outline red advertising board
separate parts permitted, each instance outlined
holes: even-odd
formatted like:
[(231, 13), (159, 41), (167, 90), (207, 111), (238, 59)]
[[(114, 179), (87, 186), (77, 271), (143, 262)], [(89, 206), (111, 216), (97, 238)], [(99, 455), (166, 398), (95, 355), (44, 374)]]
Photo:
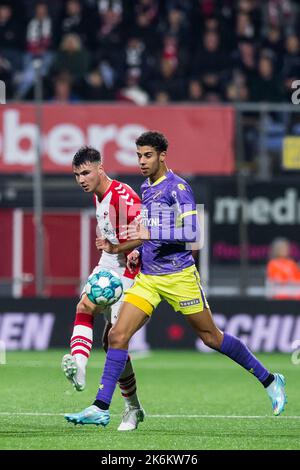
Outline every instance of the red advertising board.
[[(44, 274), (45, 278), (44, 295), (49, 297), (54, 296), (67, 296), (78, 295), (78, 291), (80, 282), (80, 215), (65, 212), (61, 214), (57, 213), (45, 214), (43, 218), (44, 228)], [(34, 217), (31, 212), (26, 212), (23, 218), (23, 246), (22, 261), (22, 275), (26, 274), (32, 277), (32, 282), (23, 284), (22, 296), (26, 297), (35, 296), (36, 294), (34, 278), (35, 274), (35, 246)]]
[[(183, 174), (211, 174), (230, 175), (234, 170), (234, 152), (233, 148), (234, 130), (234, 109), (226, 106), (155, 106), (137, 107), (130, 105), (67, 105), (47, 104), (42, 106), (42, 161), (44, 173), (69, 173), (73, 154), (81, 145), (91, 145), (101, 151), (107, 171), (120, 174), (139, 173), (135, 150), (135, 139), (145, 130), (158, 130), (164, 133), (169, 140), (168, 165), (173, 171)], [(37, 138), (36, 111), (33, 104), (25, 105), (0, 106), (0, 172), (11, 173), (31, 173), (35, 161)]]
[(0, 252), (0, 256), (1, 260), (0, 265), (0, 279), (8, 279), (12, 277), (13, 269), (13, 237), (12, 233), (13, 215), (13, 211), (10, 209), (1, 209), (0, 214), (0, 235), (1, 239)]

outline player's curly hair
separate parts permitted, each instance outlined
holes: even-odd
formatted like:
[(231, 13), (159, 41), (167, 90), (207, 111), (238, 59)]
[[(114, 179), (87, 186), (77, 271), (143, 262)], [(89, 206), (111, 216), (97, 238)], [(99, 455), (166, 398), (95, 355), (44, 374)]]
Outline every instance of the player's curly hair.
[(135, 142), (137, 146), (149, 146), (153, 147), (156, 151), (160, 153), (164, 151), (167, 151), (168, 147), (168, 141), (166, 137), (161, 133), (157, 131), (147, 131), (140, 135), (136, 141), (137, 142)]
[(94, 148), (89, 146), (82, 146), (76, 153), (73, 158), (72, 163), (73, 166), (78, 167), (83, 164), (87, 162), (96, 163), (101, 163), (102, 160), (100, 152)]

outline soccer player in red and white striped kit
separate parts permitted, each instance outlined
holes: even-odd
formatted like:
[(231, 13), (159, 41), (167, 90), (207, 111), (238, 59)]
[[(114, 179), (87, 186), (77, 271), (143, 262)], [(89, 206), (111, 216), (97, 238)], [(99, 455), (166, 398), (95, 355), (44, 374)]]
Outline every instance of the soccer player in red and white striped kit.
[[(121, 226), (132, 222), (139, 213), (140, 209), (140, 199), (130, 186), (109, 178), (104, 170), (100, 153), (92, 147), (81, 147), (73, 157), (72, 167), (77, 183), (88, 193), (94, 193), (97, 223), (97, 231), (96, 246), (102, 253), (100, 260), (93, 273), (103, 269), (114, 269), (121, 277), (124, 291), (131, 286), (138, 271), (130, 272), (127, 267), (127, 254), (138, 246), (141, 242), (120, 240), (120, 232)], [(81, 391), (85, 388), (86, 374), (86, 368), (93, 341), (93, 331), (94, 315), (100, 312), (99, 308), (88, 299), (87, 295), (83, 292), (77, 306), (73, 332), (71, 339), (71, 354), (66, 354), (62, 360), (62, 368), (66, 377), (71, 381), (77, 391)], [(145, 414), (137, 395), (135, 375), (130, 357), (118, 382), (125, 402), (125, 410), (122, 421), (118, 430), (127, 431), (136, 429), (139, 423), (144, 420)], [(103, 334), (103, 348), (107, 350), (107, 338), (109, 330), (118, 318), (118, 313), (123, 295), (120, 300), (103, 312), (106, 319), (106, 323)]]

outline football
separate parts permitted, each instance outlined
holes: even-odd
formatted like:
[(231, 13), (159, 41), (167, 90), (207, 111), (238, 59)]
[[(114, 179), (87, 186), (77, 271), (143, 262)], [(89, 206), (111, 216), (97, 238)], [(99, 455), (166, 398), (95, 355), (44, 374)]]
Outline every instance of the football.
[(123, 288), (122, 281), (119, 275), (113, 270), (108, 270), (102, 269), (95, 273), (94, 273), (89, 277), (85, 286), (85, 291), (90, 301), (97, 305), (103, 307), (107, 307), (112, 305), (117, 302), (120, 298), (123, 292)]

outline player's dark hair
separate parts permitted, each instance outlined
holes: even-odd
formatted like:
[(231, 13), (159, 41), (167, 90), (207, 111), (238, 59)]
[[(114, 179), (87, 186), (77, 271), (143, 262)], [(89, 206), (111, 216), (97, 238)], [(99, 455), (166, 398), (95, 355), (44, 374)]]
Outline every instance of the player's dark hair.
[(168, 141), (166, 137), (161, 133), (157, 131), (148, 131), (141, 134), (141, 136), (135, 142), (137, 146), (149, 146), (153, 147), (156, 151), (160, 153), (164, 151), (167, 151), (168, 147)]
[(82, 146), (76, 153), (73, 158), (72, 165), (76, 167), (78, 167), (83, 164), (87, 162), (96, 163), (101, 163), (101, 155), (99, 151), (92, 147), (86, 146)]

